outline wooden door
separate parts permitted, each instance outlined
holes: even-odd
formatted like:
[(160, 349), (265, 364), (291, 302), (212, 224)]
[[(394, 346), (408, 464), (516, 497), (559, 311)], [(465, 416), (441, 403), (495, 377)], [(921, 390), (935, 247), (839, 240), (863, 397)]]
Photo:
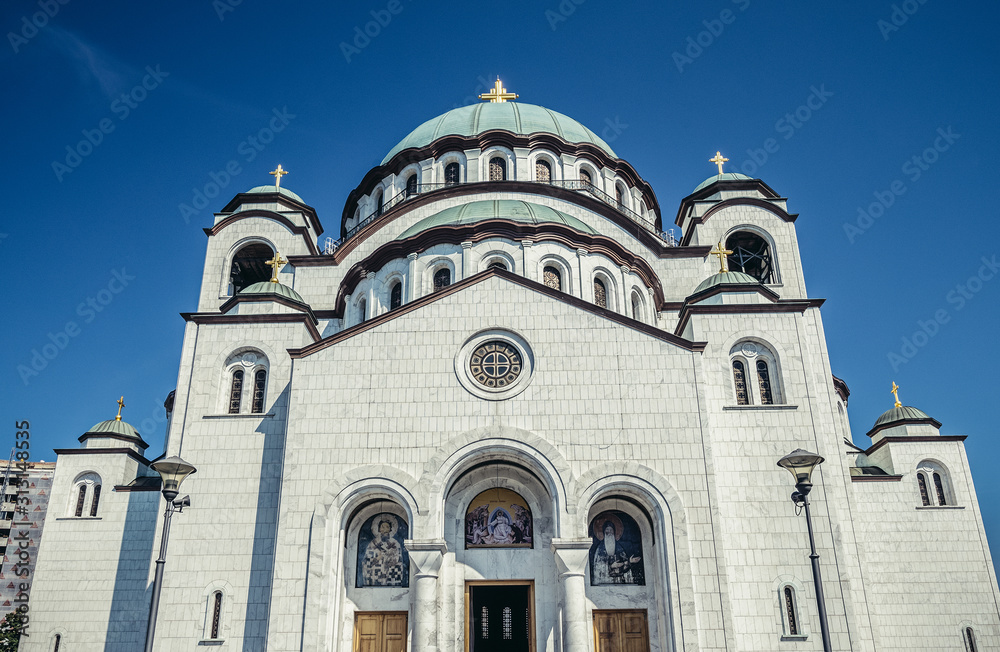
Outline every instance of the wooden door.
[(596, 652), (649, 652), (649, 646), (647, 626), (647, 614), (645, 610), (593, 610)]
[(355, 617), (354, 652), (406, 652), (407, 612), (357, 612)]

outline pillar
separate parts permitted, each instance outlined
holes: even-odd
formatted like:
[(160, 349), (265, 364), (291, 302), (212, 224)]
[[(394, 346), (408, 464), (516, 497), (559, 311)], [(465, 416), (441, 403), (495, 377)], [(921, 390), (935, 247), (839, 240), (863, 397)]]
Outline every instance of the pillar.
[(413, 638), (411, 642), (411, 652), (436, 652), (438, 648), (437, 627), (438, 606), (437, 601), (438, 575), (447, 547), (444, 540), (406, 540), (404, 544), (408, 550), (410, 562), (414, 569), (413, 606)]
[(473, 274), (471, 267), (471, 249), (473, 245), (472, 241), (461, 242), (462, 252), (462, 264), (461, 277), (454, 279), (457, 281), (461, 279), (467, 278)]
[(589, 652), (592, 629), (586, 618), (586, 586), (585, 579), (587, 563), (592, 539), (563, 539), (553, 538), (550, 548), (554, 554), (563, 595), (563, 652)]
[[(579, 283), (578, 285), (577, 294), (582, 300), (586, 301), (593, 302), (593, 285), (588, 276), (585, 276), (584, 267), (584, 259), (588, 254), (587, 250), (581, 248), (577, 250), (578, 272)], [(587, 284), (590, 284), (590, 288), (587, 290)]]
[(417, 273), (417, 263), (418, 253), (411, 253), (407, 255), (408, 261), (407, 295), (407, 303), (412, 301), (417, 298), (417, 288), (418, 284)]

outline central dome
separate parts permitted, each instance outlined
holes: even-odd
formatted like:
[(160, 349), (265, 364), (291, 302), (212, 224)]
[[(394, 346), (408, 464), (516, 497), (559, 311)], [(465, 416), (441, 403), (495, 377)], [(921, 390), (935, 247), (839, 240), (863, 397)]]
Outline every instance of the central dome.
[(435, 227), (448, 225), (457, 226), (472, 224), (492, 219), (503, 219), (528, 224), (554, 223), (568, 226), (578, 231), (596, 236), (596, 231), (579, 219), (557, 210), (545, 206), (518, 200), (480, 200), (452, 207), (420, 220), (398, 236), (396, 240), (403, 240)]
[(605, 141), (579, 122), (565, 115), (537, 105), (511, 102), (477, 104), (451, 110), (420, 125), (394, 147), (381, 162), (383, 166), (400, 152), (406, 149), (423, 147), (444, 136), (451, 135), (471, 137), (493, 129), (505, 130), (520, 135), (528, 135), (541, 132), (554, 134), (571, 143), (588, 143), (600, 148), (613, 158), (619, 158)]

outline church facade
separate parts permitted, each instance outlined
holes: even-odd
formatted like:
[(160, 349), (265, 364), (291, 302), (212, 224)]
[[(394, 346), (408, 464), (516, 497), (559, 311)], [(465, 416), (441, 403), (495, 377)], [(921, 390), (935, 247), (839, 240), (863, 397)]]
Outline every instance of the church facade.
[[(659, 201), (649, 184), (592, 131), (565, 115), (507, 97), (454, 110), (420, 125), (368, 172), (345, 202), (340, 237), (321, 246), (321, 218), (307, 202), (277, 182), (236, 195), (210, 225), (199, 303), (187, 320), (176, 392), (170, 396), (166, 451), (198, 467), (181, 488), (192, 504), (173, 516), (156, 632), (155, 650), (399, 652), (629, 652), (823, 650), (806, 523), (789, 498), (794, 482), (776, 461), (798, 447), (823, 455), (810, 498), (834, 651), (985, 650), (1000, 648), (1000, 595), (963, 443), (923, 411), (899, 403), (879, 418), (864, 449), (851, 445), (847, 385), (832, 374), (818, 300), (807, 293), (796, 238), (797, 216), (766, 182), (721, 170), (680, 201), (674, 221), (682, 237), (664, 231)], [(143, 646), (164, 504), (140, 433), (118, 418), (90, 428), (78, 448), (60, 450), (31, 595), (28, 652), (138, 650)]]

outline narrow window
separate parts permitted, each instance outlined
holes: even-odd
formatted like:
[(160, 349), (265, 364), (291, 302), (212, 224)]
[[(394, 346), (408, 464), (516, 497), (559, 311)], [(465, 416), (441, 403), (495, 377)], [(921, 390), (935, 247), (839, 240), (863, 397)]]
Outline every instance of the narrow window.
[(402, 282), (396, 282), (392, 287), (390, 291), (390, 310), (400, 307), (402, 302)]
[(633, 293), (631, 302), (632, 306), (632, 318), (640, 322), (642, 316), (641, 311), (641, 301), (636, 293)]
[(732, 363), (737, 402), (738, 405), (749, 405), (749, 399), (746, 382), (745, 369), (743, 362), (735, 359)]
[(231, 384), (229, 407), (229, 414), (238, 414), (240, 410), (244, 376), (243, 370), (237, 370), (233, 372)]
[(584, 184), (588, 186), (593, 185), (592, 177), (589, 171), (585, 169), (581, 169), (579, 175), (580, 181)]
[(481, 610), (481, 639), (488, 639), (489, 631), (489, 626), (488, 619), (489, 617), (488, 608), (484, 605)]
[(266, 385), (266, 370), (260, 370), (255, 373), (252, 409), (252, 413), (262, 413), (263, 411), (265, 384)]
[(92, 503), (90, 511), (90, 516), (93, 517), (97, 516), (100, 497), (101, 495), (101, 485), (95, 485), (93, 495)]
[(434, 291), (438, 291), (448, 287), (451, 283), (451, 271), (447, 268), (442, 268), (435, 273), (433, 278), (434, 286)]
[(506, 159), (499, 157), (495, 157), (490, 160), (489, 167), (489, 181), (500, 181), (506, 179)]
[(502, 620), (503, 640), (512, 640), (512, 609), (508, 606), (504, 606), (502, 614)]
[(377, 196), (377, 207), (375, 213), (376, 216), (381, 215), (383, 211), (384, 201), (384, 195), (380, 190)]
[(75, 512), (75, 517), (82, 517), (87, 488), (86, 484), (81, 484), (79, 488), (78, 497)]
[(918, 473), (917, 477), (918, 483), (922, 504), (924, 506), (930, 506), (930, 502), (928, 492), (926, 477), (923, 473)]
[(544, 285), (550, 288), (561, 291), (561, 276), (560, 272), (556, 267), (550, 266), (546, 266), (543, 271), (543, 279)]
[(784, 599), (788, 628), (788, 634), (793, 636), (798, 635), (798, 627), (795, 614), (795, 610), (793, 594), (791, 587), (784, 587)]
[(366, 321), (367, 315), (367, 311), (366, 300), (362, 299), (358, 304), (359, 310), (359, 323)]
[(60, 634), (56, 634), (54, 638), (54, 641), (53, 652), (59, 652), (60, 648), (61, 640), (61, 636)]
[(417, 175), (413, 174), (407, 179), (406, 186), (406, 196), (408, 197), (417, 194)]
[(933, 475), (933, 480), (938, 501), (939, 505), (943, 506), (947, 504), (944, 491), (941, 477), (939, 473), (935, 472)]
[(977, 650), (973, 628), (969, 627), (966, 627), (964, 632), (965, 636), (966, 647), (968, 652), (977, 652)]
[(460, 183), (460, 164), (452, 162), (445, 167), (445, 182), (448, 186)]
[(594, 279), (594, 303), (598, 306), (604, 308), (608, 308), (607, 293), (605, 284), (599, 279)]
[(542, 183), (549, 183), (551, 180), (551, 165), (546, 161), (538, 159), (535, 168), (536, 181)]
[(213, 613), (210, 634), (210, 639), (214, 640), (219, 638), (223, 596), (221, 591), (217, 591), (214, 595)]
[(620, 184), (616, 184), (615, 190), (616, 194), (616, 199), (617, 203), (620, 207), (624, 206), (624, 189)]
[(772, 390), (768, 367), (766, 362), (762, 360), (758, 360), (756, 364), (759, 385), (761, 405), (773, 404), (773, 399)]

